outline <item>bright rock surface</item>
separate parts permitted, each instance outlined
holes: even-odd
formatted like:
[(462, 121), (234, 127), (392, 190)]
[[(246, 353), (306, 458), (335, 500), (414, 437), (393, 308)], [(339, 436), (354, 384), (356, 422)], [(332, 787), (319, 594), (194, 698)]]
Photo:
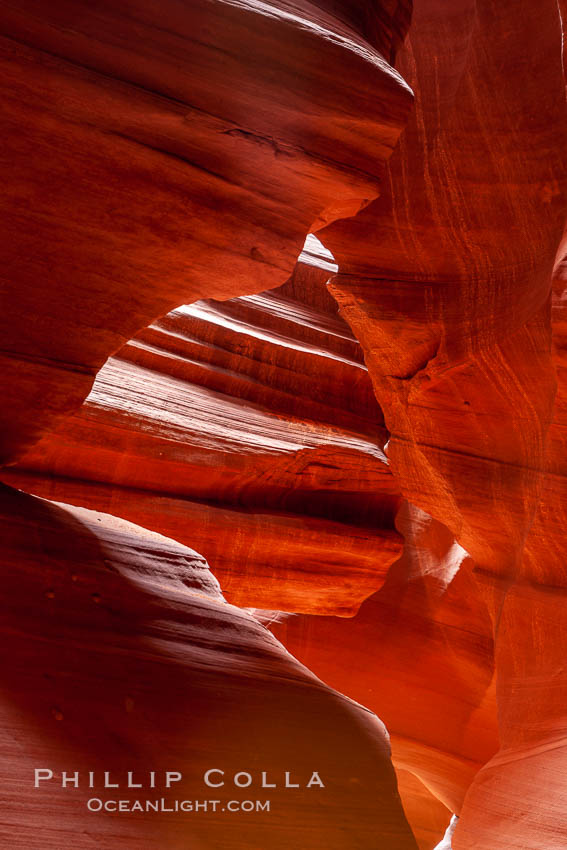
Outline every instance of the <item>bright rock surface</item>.
[(3, 154), (2, 339), (0, 461), (11, 461), (84, 400), (102, 363), (140, 329), (178, 305), (206, 297), (227, 297), (265, 290), (283, 283), (290, 275), (307, 233), (315, 226), (352, 213), (378, 195), (381, 175), (411, 108), (411, 91), (390, 63), (409, 23), (410, 3), (346, 4), (236, 2), (127, 0), (117, 5), (100, 0), (25, 1), (17, 5), (0, 2), (0, 62), (4, 92), (2, 123)]
[(332, 285), (343, 314), (361, 343), (391, 438), (387, 448), (392, 470), (404, 496), (444, 524), (471, 556), (478, 586), (469, 593), (470, 605), (488, 606), (494, 631), (500, 751), (476, 777), (466, 797), (452, 842), (455, 850), (489, 847), (493, 850), (559, 850), (566, 845), (565, 819), (556, 815), (564, 804), (565, 772), (561, 767), (565, 724), (564, 621), (561, 602), (564, 586), (562, 470), (562, 365), (558, 356), (560, 388), (554, 414), (555, 372), (551, 354), (550, 281), (566, 218), (565, 163), (567, 121), (562, 54), (562, 29), (557, 2), (457, 2), (448, 8), (430, 0), (415, 0), (411, 33), (397, 65), (416, 92), (416, 109), (388, 168), (385, 193), (350, 223), (333, 225), (319, 236), (335, 257), (340, 271)]
[[(8, 91), (3, 127), (7, 168), (0, 434), (3, 460), (17, 463), (2, 478), (31, 492), (121, 516), (121, 521), (4, 490), (6, 756), (18, 771), (34, 753), (15, 745), (34, 731), (37, 753), (91, 758), (117, 749), (133, 758), (164, 758), (182, 742), (188, 761), (230, 741), (230, 759), (259, 732), (274, 765), (294, 749), (340, 764), (341, 781), (361, 770), (366, 797), (348, 785), (346, 810), (333, 790), (321, 811), (297, 800), (296, 818), (249, 824), (219, 840), (223, 848), (275, 847), (410, 848), (426, 850), (447, 845), (459, 850), (565, 850), (566, 618), (564, 611), (567, 397), (566, 381), (565, 251), (567, 119), (561, 10), (555, 0), (474, 0), (276, 5), (242, 2), (88, 4), (25, 2), (17, 8), (3, 3), (2, 67)], [(118, 837), (124, 847), (175, 846), (182, 839), (175, 821)], [(53, 848), (84, 832), (79, 815), (53, 825)], [(405, 814), (399, 805), (384, 731), (371, 714), (336, 693), (348, 695), (386, 721)], [(21, 847), (48, 846), (32, 821), (16, 834)], [(254, 612), (227, 606), (196, 548), (207, 557), (229, 600)], [(328, 254), (312, 240), (295, 263), (307, 232), (316, 231)], [(95, 730), (88, 754), (80, 740), (86, 726)], [(141, 698), (143, 717), (134, 730), (130, 716)], [(22, 809), (17, 783), (11, 818)], [(267, 634), (265, 622), (298, 660)]]
[(330, 273), (310, 256), (299, 262), (290, 282), (274, 292), (223, 302), (201, 302), (174, 311), (138, 335), (104, 366), (85, 405), (27, 454), (16, 468), (4, 471), (4, 479), (38, 495), (113, 513), (195, 547), (212, 564), (229, 601), (247, 607), (316, 614), (351, 615), (383, 583), (388, 569), (401, 553), (403, 539), (393, 525), (400, 498), (383, 451), (386, 434), (359, 346), (323, 285)]

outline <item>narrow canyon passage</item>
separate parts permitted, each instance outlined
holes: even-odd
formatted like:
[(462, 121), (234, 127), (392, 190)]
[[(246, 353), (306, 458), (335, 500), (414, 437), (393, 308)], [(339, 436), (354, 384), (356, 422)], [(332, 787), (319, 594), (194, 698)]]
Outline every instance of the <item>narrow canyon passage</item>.
[[(39, 730), (35, 747), (53, 762), (58, 746), (86, 772), (112, 753), (137, 764), (162, 764), (162, 748), (196, 775), (207, 757), (236, 772), (236, 755), (250, 749), (253, 764), (283, 765), (283, 755), (305, 750), (304, 735), (311, 741), (300, 759), (302, 776), (308, 763), (345, 765), (342, 750), (355, 760), (340, 783), (333, 779), (328, 809), (316, 806), (317, 818), (293, 804), (299, 824), (270, 817), (256, 818), (250, 831), (240, 827), (237, 839), (217, 817), (190, 834), (205, 846), (212, 830), (214, 846), (285, 846), (299, 830), (303, 847), (369, 847), (377, 830), (388, 847), (415, 847), (397, 797), (385, 732), (374, 716), (320, 683), (276, 643), (261, 624), (267, 613), (239, 613), (225, 604), (202, 556), (179, 545), (191, 540), (210, 561), (228, 599), (250, 609), (351, 617), (364, 599), (381, 586), (402, 549), (402, 539), (393, 522), (401, 502), (382, 451), (388, 436), (357, 344), (325, 289), (329, 263), (316, 253), (303, 253), (288, 284), (263, 296), (220, 303), (204, 302), (174, 311), (138, 335), (104, 366), (84, 407), (3, 474), (5, 482), (52, 500), (47, 502), (5, 489), (5, 524), (17, 529), (12, 547), (10, 611), (16, 609), (22, 562), (27, 565), (26, 611), (40, 625), (28, 635), (30, 653), (39, 640), (49, 688), (39, 712), (29, 702), (29, 691), (37, 691), (32, 664), (27, 684), (20, 677), (22, 647), (7, 645), (9, 697)], [(450, 814), (409, 770), (399, 774), (404, 807), (430, 848), (443, 832)], [(293, 711), (279, 697), (257, 647), (272, 647), (284, 665), (296, 665), (300, 681), (311, 679), (322, 692), (323, 708), (313, 707), (313, 728), (308, 723), (309, 708), (285, 685)], [(139, 667), (149, 651), (152, 658), (159, 647), (162, 663), (176, 663), (172, 694)], [(186, 828), (178, 819), (170, 828), (159, 821), (144, 840), (182, 847)], [(72, 719), (47, 755), (42, 752), (42, 708), (51, 724)], [(203, 613), (191, 613), (205, 596), (213, 596), (227, 622), (216, 631)], [(326, 700), (346, 705), (360, 740), (345, 737), (350, 720), (329, 714)], [(75, 679), (77, 666), (83, 670), (81, 703), (61, 684)], [(193, 672), (204, 665), (213, 679), (202, 697)], [(74, 523), (80, 540), (95, 535), (95, 553), (57, 525)], [(33, 562), (38, 544), (48, 557), (42, 575), (34, 579)], [(165, 739), (138, 737), (163, 718)], [(226, 705), (212, 707), (207, 691), (226, 693)], [(81, 747), (82, 734), (92, 726), (96, 747)], [(277, 755), (260, 736), (262, 726), (278, 742)], [(252, 630), (242, 650), (232, 645), (234, 635)], [(29, 539), (25, 515), (30, 514), (40, 536)], [(244, 702), (233, 677), (248, 679)], [(361, 768), (365, 761), (377, 771), (371, 784)], [(111, 666), (104, 652), (119, 650), (118, 667)], [(209, 724), (224, 731), (215, 748)], [(65, 640), (69, 649), (60, 660), (55, 646)], [(277, 660), (273, 676), (289, 679)], [(89, 709), (96, 682), (104, 688)], [(105, 632), (108, 648), (93, 652)], [(189, 733), (182, 720), (189, 718), (198, 725)], [(281, 818), (289, 801), (281, 791)], [(73, 573), (76, 551), (84, 563)], [(65, 832), (53, 825), (54, 843)], [(126, 672), (119, 662), (123, 652), (129, 660)], [(172, 620), (170, 606), (184, 606)], [(230, 723), (247, 724), (230, 732)], [(47, 623), (39, 612), (47, 604)], [(66, 809), (72, 826), (77, 815)]]
[(459, 810), (474, 774), (497, 748), (491, 628), (485, 606), (461, 567), (469, 558), (444, 526), (402, 501), (383, 450), (389, 438), (358, 346), (324, 285), (334, 269), (317, 240), (310, 240), (288, 284), (263, 295), (222, 302), (202, 302), (173, 312), (139, 334), (103, 367), (84, 407), (3, 474), (5, 481), (36, 495), (119, 516), (191, 546), (207, 558), (229, 602), (254, 610), (290, 651), (330, 685), (375, 712), (387, 723), (403, 806), (422, 849), (431, 850), (441, 838), (452, 813)]
[[(567, 115), (561, 11), (557, 0), (379, 0), (368, 2), (214, 0), (22, 3), (0, 2), (2, 83), (4, 89), (0, 343), (0, 545), (3, 593), (0, 598), (2, 843), (11, 849), (276, 850), (564, 850), (567, 845), (565, 538), (565, 335)], [(118, 809), (117, 797), (187, 798), (193, 808)]]

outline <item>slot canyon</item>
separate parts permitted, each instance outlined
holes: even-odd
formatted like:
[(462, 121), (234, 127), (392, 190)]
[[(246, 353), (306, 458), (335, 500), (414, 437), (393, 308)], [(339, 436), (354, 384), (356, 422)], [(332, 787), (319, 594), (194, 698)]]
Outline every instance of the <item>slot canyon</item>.
[(0, 423), (0, 670), (1, 847), (17, 850), (567, 850), (567, 109), (563, 41), (564, 0), (156, 0), (0, 0), (3, 105)]

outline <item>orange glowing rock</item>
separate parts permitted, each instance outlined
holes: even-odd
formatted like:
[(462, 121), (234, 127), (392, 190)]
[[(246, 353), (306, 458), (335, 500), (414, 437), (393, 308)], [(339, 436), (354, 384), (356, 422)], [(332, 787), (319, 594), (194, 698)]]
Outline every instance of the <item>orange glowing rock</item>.
[[(285, 848), (294, 842), (309, 850), (367, 848), (380, 836), (393, 850), (417, 849), (398, 800), (385, 729), (371, 713), (328, 688), (296, 660), (250, 615), (226, 603), (203, 558), (185, 546), (114, 517), (50, 502), (2, 486), (0, 493), (0, 521), (3, 545), (3, 583), (1, 627), (2, 705), (2, 772), (12, 791), (4, 797), (2, 841), (12, 848), (54, 850), (69, 845), (82, 850), (94, 845), (145, 849), (217, 846), (236, 848)], [(257, 800), (270, 800), (269, 810), (229, 809), (232, 801)], [(120, 800), (127, 800), (134, 817), (111, 816)], [(281, 779), (262, 789), (262, 772)], [(217, 800), (204, 812), (195, 809), (195, 802)], [(253, 790), (239, 774), (253, 775), (258, 779)], [(62, 771), (70, 781), (76, 772), (87, 782), (62, 782)], [(175, 801), (193, 803), (193, 816)], [(158, 799), (158, 810), (147, 809), (146, 802)], [(219, 787), (220, 770), (224, 771), (228, 784)], [(33, 818), (21, 814), (33, 806)], [(139, 799), (143, 810), (131, 807)]]
[(3, 175), (3, 270), (0, 459), (10, 461), (65, 415), (79, 407), (104, 361), (139, 330), (174, 307), (204, 297), (226, 297), (265, 290), (287, 280), (311, 226), (351, 214), (378, 194), (381, 174), (411, 107), (412, 92), (388, 63), (405, 34), (410, 3), (382, 4), (380, 15), (334, 3), (211, 2), (206, 0), (125, 3), (26, 0), (18, 5), (0, 3), (3, 38), (0, 56), (4, 94), (2, 134), (6, 170)]
[[(4, 488), (0, 494), (4, 568), (2, 647), (5, 743), (0, 752), (18, 789), (40, 756), (45, 770), (105, 771), (103, 760), (118, 757), (134, 771), (223, 771), (226, 777), (275, 777), (278, 816), (236, 814), (231, 825), (213, 809), (210, 822), (221, 850), (403, 848), (470, 850), (564, 850), (567, 615), (564, 611), (567, 515), (566, 108), (563, 41), (565, 0), (417, 0), (397, 3), (277, 2), (107, 3), (27, 0), (0, 8), (5, 37), (0, 58), (7, 93), (1, 131), (6, 154), (0, 441), (3, 480), (53, 501)], [(37, 818), (21, 821), (22, 795), (10, 796), (4, 829), (16, 848), (78, 846), (108, 839), (134, 849), (186, 847), (186, 819), (113, 820), (59, 802), (48, 788)], [(315, 772), (325, 784), (300, 797), (287, 784), (306, 784)], [(194, 847), (208, 846), (209, 832), (192, 820)], [(387, 724), (404, 812), (397, 793), (386, 733), (372, 712)], [(266, 767), (242, 758), (242, 750), (266, 753)], [(312, 242), (296, 261), (307, 233), (316, 232), (326, 251)]]
[(84, 407), (30, 451), (16, 468), (3, 472), (4, 479), (38, 495), (110, 512), (194, 547), (209, 560), (229, 601), (246, 607), (349, 616), (383, 583), (388, 569), (401, 552), (402, 540), (393, 523), (400, 497), (382, 451), (386, 434), (358, 343), (353, 337), (323, 285), (329, 273), (305, 254), (289, 283), (272, 293), (224, 302), (202, 302), (174, 311), (142, 332), (104, 366)]

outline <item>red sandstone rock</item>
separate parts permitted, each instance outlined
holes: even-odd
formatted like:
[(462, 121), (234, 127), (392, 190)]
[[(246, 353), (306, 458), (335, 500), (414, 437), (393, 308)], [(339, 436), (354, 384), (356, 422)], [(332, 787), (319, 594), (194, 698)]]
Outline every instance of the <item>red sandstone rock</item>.
[[(391, 734), (394, 765), (416, 775), (451, 813), (458, 812), (475, 773), (497, 748), (496, 711), (493, 687), (492, 627), (488, 613), (479, 601), (467, 556), (446, 528), (417, 509), (405, 506), (398, 521), (406, 541), (403, 556), (390, 570), (384, 587), (365, 602), (353, 619), (341, 620), (331, 617), (294, 617), (274, 622), (270, 627), (291, 652), (325, 681), (380, 714)], [(441, 838), (449, 818), (436, 837)]]
[[(457, 834), (455, 846), (468, 849), (473, 846), (469, 837), (471, 833), (500, 850), (513, 846), (533, 849), (542, 847), (561, 848), (567, 840), (567, 832), (563, 818), (552, 815), (563, 807), (565, 782), (563, 768), (565, 754), (564, 729), (567, 688), (564, 666), (567, 617), (564, 611), (566, 544), (565, 536), (566, 468), (567, 383), (565, 370), (567, 347), (565, 312), (565, 263), (562, 257), (554, 274), (552, 324), (558, 385), (553, 418), (549, 431), (541, 501), (526, 539), (523, 559), (514, 582), (496, 595), (499, 605), (498, 640), (500, 736), (500, 751), (480, 772), (468, 796), (463, 813), (463, 828)], [(517, 825), (518, 817), (522, 822), (521, 831)]]
[(381, 174), (411, 107), (411, 91), (387, 62), (406, 30), (409, 3), (381, 5), (379, 16), (343, 5), (305, 2), (299, 5), (170, 0), (157, 6), (148, 0), (119, 3), (26, 0), (18, 5), (0, 4), (3, 37), (0, 56), (4, 93), (2, 135), (6, 168), (3, 177), (2, 385), (1, 460), (10, 461), (67, 413), (79, 408), (103, 362), (141, 328), (178, 305), (204, 297), (226, 297), (265, 290), (287, 280), (313, 221), (326, 222), (354, 212), (378, 194)]
[[(0, 517), (3, 545), (2, 641), (2, 735), (3, 816), (0, 832), (4, 846), (29, 850), (65, 847), (159, 848), (214, 847), (260, 850), (270, 847), (365, 849), (377, 842), (393, 850), (416, 847), (401, 810), (383, 727), (371, 713), (332, 691), (297, 662), (251, 616), (225, 603), (203, 558), (182, 545), (115, 518), (38, 499), (4, 487), (0, 493)], [(86, 810), (87, 799), (163, 798), (170, 799), (271, 800), (271, 813), (142, 814), (130, 815), (95, 814)], [(139, 777), (154, 769), (158, 778), (167, 770), (183, 773), (183, 782), (172, 791), (63, 789), (53, 784), (33, 786), (35, 768), (100, 775), (106, 770), (125, 779), (127, 769)], [(280, 787), (267, 791), (257, 787), (264, 769), (283, 782), (285, 771), (293, 771), (303, 785), (317, 770), (326, 787), (299, 791)], [(254, 788), (206, 788), (201, 777), (209, 768), (225, 769), (227, 778), (242, 770), (254, 774)]]
[(110, 512), (197, 548), (210, 562), (230, 602), (248, 607), (307, 613), (350, 615), (382, 584), (389, 566), (401, 553), (401, 538), (392, 523), (399, 499), (382, 450), (386, 434), (359, 347), (323, 286), (329, 271), (308, 264), (306, 255), (287, 286), (272, 293), (220, 303), (207, 302), (176, 310), (142, 332), (101, 369), (86, 405), (24, 457), (16, 473), (5, 470), (4, 479), (42, 496)]
[(398, 786), (403, 803), (405, 812), (417, 842), (420, 850), (437, 850), (439, 838), (445, 831), (450, 817), (450, 812), (425, 786), (416, 776), (408, 771), (397, 768)]
[[(389, 191), (349, 224), (332, 226), (322, 237), (346, 275), (336, 277), (332, 287), (362, 347), (392, 436), (388, 449), (394, 470), (408, 498), (451, 527), (479, 564), (515, 562), (518, 554), (509, 547), (509, 535), (520, 538), (537, 505), (537, 469), (542, 460), (554, 382), (549, 360), (549, 326), (545, 315), (551, 270), (565, 215), (563, 154), (566, 122), (557, 4), (526, 4), (521, 15), (515, 3), (478, 3), (478, 20), (474, 24), (472, 3), (458, 3), (451, 18), (439, 7), (426, 1), (416, 3), (411, 38), (398, 63), (416, 89), (420, 103), (388, 168)], [(501, 524), (495, 529), (487, 501), (494, 490), (493, 506), (501, 512)], [(528, 68), (523, 38), (537, 28)]]
[[(10, 479), (59, 498), (106, 508), (204, 549), (212, 545), (212, 523), (223, 531), (210, 560), (240, 604), (306, 612), (354, 614), (361, 600), (376, 590), (353, 618), (270, 616), (274, 632), (323, 679), (381, 714), (391, 731), (405, 808), (424, 848), (442, 834), (444, 809), (421, 790), (425, 787), (461, 817), (452, 837), (453, 850), (564, 850), (567, 838), (563, 821), (565, 700), (564, 531), (565, 426), (563, 264), (556, 273), (554, 316), (558, 397), (550, 352), (549, 281), (565, 220), (565, 83), (561, 63), (561, 29), (556, 2), (473, 0), (416, 0), (411, 34), (398, 66), (417, 93), (415, 113), (387, 170), (384, 195), (353, 218), (322, 230), (340, 268), (331, 289), (363, 350), (391, 438), (388, 447), (394, 479), (381, 461), (383, 419), (370, 394), (356, 341), (329, 311), (327, 297), (298, 273), (278, 292), (220, 304), (209, 300), (168, 316), (140, 333), (99, 375), (91, 401), (34, 449)], [(5, 273), (12, 276), (3, 304), (2, 457), (12, 459), (81, 402), (104, 359), (143, 326), (182, 301), (260, 292), (286, 280), (306, 230), (350, 214), (378, 194), (377, 181), (408, 111), (409, 93), (375, 52), (392, 60), (408, 22), (408, 6), (269, 8), (219, 3), (115, 8), (58, 3), (47, 11), (29, 0), (19, 10), (3, 6), (7, 32), (2, 70), (10, 88), (4, 134), (10, 165), (5, 194), (11, 204)], [(37, 665), (26, 680), (17, 665), (31, 645), (12, 638), (42, 622), (20, 587), (6, 588), (9, 619), (8, 689), (45, 739), (46, 724), (21, 697), (29, 683), (39, 691)], [(402, 518), (407, 547), (382, 584), (396, 544), (388, 525), (400, 491), (415, 505)], [(202, 651), (198, 629), (189, 630), (171, 649), (183, 683)], [(172, 573), (168, 557), (150, 560), (152, 603), (159, 610)], [(45, 525), (32, 506), (46, 503), (28, 500), (18, 554)], [(114, 662), (119, 642), (106, 621), (97, 631)], [(272, 708), (293, 706), (293, 693), (280, 684)], [(126, 606), (146, 636), (146, 607), (138, 618), (135, 596)], [(124, 569), (134, 573), (140, 554), (127, 545)], [(108, 730), (128, 731), (101, 702)], [(258, 702), (237, 705), (263, 719), (264, 689)], [(157, 631), (171, 635), (169, 596)], [(387, 550), (374, 574), (371, 565), (374, 545)], [(55, 659), (51, 631), (39, 659)], [(330, 848), (340, 833), (326, 812)], [(403, 833), (399, 810), (379, 799)], [(78, 677), (73, 652), (60, 669)], [(167, 681), (162, 692), (150, 696), (163, 715)], [(25, 590), (39, 580), (24, 562)], [(147, 678), (146, 660), (137, 660), (132, 675)], [(181, 723), (166, 712), (171, 739)], [(283, 535), (273, 571), (267, 564)]]
[(401, 540), (394, 530), (355, 526), (304, 515), (262, 512), (213, 505), (136, 490), (25, 473), (5, 473), (4, 478), (31, 492), (57, 500), (66, 499), (69, 503), (98, 509), (154, 529), (181, 542), (190, 542), (214, 564), (214, 572), (228, 601), (239, 606), (295, 612), (347, 616), (355, 614), (363, 601), (382, 585), (389, 567), (401, 550)]
[(349, 224), (332, 225), (321, 237), (341, 267), (332, 289), (362, 346), (391, 438), (388, 449), (392, 469), (405, 496), (447, 526), (475, 560), (480, 595), (486, 600), (494, 622), (501, 751), (477, 777), (467, 797), (453, 840), (454, 850), (564, 848), (566, 840), (565, 826), (555, 818), (565, 777), (558, 765), (565, 719), (563, 678), (564, 629), (559, 598), (563, 585), (563, 532), (554, 518), (562, 488), (554, 461), (563, 404), (560, 399), (547, 446), (546, 440), (553, 413), (554, 375), (550, 354), (549, 292), (551, 273), (565, 221), (565, 86), (561, 58), (561, 27), (556, 2), (458, 2), (448, 9), (428, 0), (416, 0), (408, 48), (400, 56), (399, 68), (416, 91), (416, 111), (388, 168), (388, 191)]

